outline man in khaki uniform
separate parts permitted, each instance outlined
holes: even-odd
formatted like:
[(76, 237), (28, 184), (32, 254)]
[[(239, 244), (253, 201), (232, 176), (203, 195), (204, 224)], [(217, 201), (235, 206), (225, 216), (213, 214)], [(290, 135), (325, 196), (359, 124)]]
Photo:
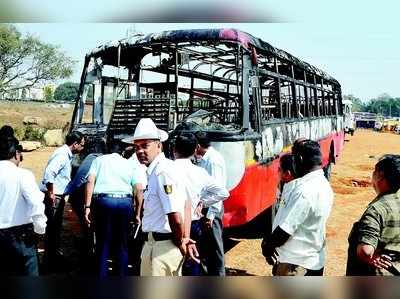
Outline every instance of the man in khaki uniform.
[(370, 203), (358, 222), (355, 223), (349, 237), (348, 259), (347, 266), (346, 275), (356, 276), (365, 275), (400, 275), (400, 178), (400, 155), (385, 155), (376, 165), (372, 177), (372, 184), (378, 196)]
[(168, 139), (168, 134), (164, 131), (158, 129), (150, 118), (144, 118), (139, 121), (132, 139), (137, 157), (139, 162), (147, 166), (148, 185), (144, 195), (142, 227), (146, 241), (141, 254), (141, 276), (172, 276), (181, 275), (181, 270), (184, 258), (188, 252), (194, 258), (195, 247), (192, 241), (188, 238), (190, 229), (185, 231), (184, 221), (190, 224), (190, 207), (185, 219), (185, 203), (188, 199), (186, 187), (181, 182), (179, 178), (180, 174), (174, 172), (174, 162), (166, 158), (162, 152), (162, 142)]

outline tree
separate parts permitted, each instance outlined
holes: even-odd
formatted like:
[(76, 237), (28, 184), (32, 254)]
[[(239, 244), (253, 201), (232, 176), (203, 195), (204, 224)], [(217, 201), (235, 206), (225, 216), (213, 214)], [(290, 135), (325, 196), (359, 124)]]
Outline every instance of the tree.
[(68, 82), (66, 83), (60, 84), (56, 89), (54, 93), (54, 99), (57, 101), (74, 101), (77, 97), (79, 89), (79, 84), (77, 83)]
[(0, 24), (0, 94), (12, 93), (13, 91), (34, 86), (38, 84), (43, 84), (50, 81), (67, 78), (72, 75), (75, 62), (60, 50), (59, 46), (48, 44), (41, 41), (37, 38), (30, 35), (23, 36), (15, 26), (7, 24)]
[(384, 115), (384, 116), (391, 117), (400, 117), (400, 98), (393, 98), (389, 95), (385, 93), (380, 95), (376, 98), (371, 99), (367, 104), (366, 107), (366, 111)]
[(48, 85), (43, 88), (44, 100), (47, 102), (53, 101), (54, 99), (54, 90), (52, 86), (50, 85)]

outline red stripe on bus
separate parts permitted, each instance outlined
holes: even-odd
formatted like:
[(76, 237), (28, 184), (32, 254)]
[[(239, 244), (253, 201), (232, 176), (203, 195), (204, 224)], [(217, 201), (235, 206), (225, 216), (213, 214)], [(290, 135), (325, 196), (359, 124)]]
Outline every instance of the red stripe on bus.
[[(230, 197), (224, 203), (224, 227), (230, 227), (242, 225), (250, 221), (266, 209), (272, 206), (276, 199), (276, 193), (279, 181), (279, 175), (278, 171), (279, 163), (279, 158), (265, 165), (261, 165), (257, 164), (246, 167), (243, 177), (239, 184), (230, 191)], [(323, 139), (319, 141), (323, 157), (323, 167), (329, 162), (329, 155), (332, 141), (334, 145), (334, 153), (336, 160), (343, 150), (344, 136), (344, 131), (336, 133), (332, 133)]]

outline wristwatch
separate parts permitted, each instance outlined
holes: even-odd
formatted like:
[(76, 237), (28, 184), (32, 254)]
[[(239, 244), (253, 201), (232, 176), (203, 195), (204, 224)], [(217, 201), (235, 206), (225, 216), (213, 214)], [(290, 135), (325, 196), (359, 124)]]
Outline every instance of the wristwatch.
[(90, 209), (92, 207), (85, 205), (84, 208), (86, 209)]

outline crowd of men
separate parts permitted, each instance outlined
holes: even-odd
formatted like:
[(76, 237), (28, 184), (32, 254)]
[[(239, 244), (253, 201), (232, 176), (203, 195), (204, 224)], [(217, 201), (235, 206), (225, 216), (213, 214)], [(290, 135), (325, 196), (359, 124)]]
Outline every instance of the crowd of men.
[[(120, 276), (128, 275), (128, 264), (133, 263), (134, 275), (149, 276), (209, 275), (224, 276), (225, 272), (222, 232), (223, 201), (230, 195), (226, 187), (226, 172), (224, 158), (211, 144), (206, 132), (188, 133), (182, 132), (172, 140), (174, 160), (166, 158), (163, 152), (163, 143), (169, 137), (166, 131), (158, 129), (152, 119), (140, 119), (133, 135), (120, 143), (104, 144), (106, 154), (92, 153), (86, 156), (77, 169), (72, 168), (74, 155), (84, 151), (87, 140), (79, 131), (68, 134), (64, 145), (54, 151), (47, 164), (39, 188), (32, 173), (18, 165), (22, 162), (22, 149), (10, 126), (0, 128), (0, 257), (2, 264), (0, 275), (40, 275), (37, 250), (38, 236), (44, 235), (44, 253), (42, 273), (53, 273), (65, 260), (61, 247), (61, 233), (66, 197), (79, 220), (82, 237), (79, 263), (83, 270), (104, 277), (110, 275), (109, 260), (113, 259), (113, 273)], [(280, 189), (271, 233), (262, 241), (262, 252), (274, 275), (323, 276), (326, 259), (326, 223), (331, 211), (334, 195), (322, 168), (322, 155), (319, 143), (302, 137), (293, 144), (291, 152), (280, 157)], [(399, 275), (398, 266), (400, 258), (400, 155), (384, 155), (376, 165), (371, 180), (378, 196), (369, 205), (359, 221), (355, 223), (349, 237), (347, 275)]]

